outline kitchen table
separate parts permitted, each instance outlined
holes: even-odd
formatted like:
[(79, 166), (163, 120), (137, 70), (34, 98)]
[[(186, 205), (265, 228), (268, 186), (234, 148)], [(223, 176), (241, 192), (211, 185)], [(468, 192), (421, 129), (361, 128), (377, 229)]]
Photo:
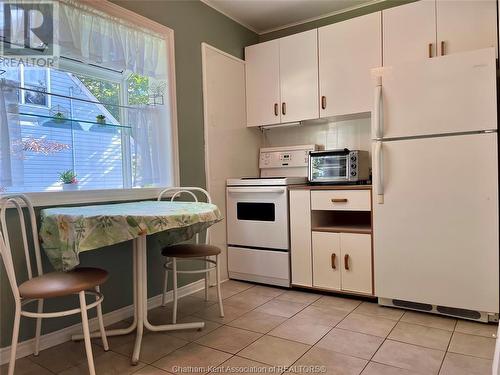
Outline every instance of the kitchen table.
[[(222, 219), (221, 213), (216, 205), (199, 202), (142, 201), (140, 202), (109, 204), (78, 207), (56, 207), (42, 210), (40, 236), (44, 250), (55, 269), (64, 271), (71, 270), (79, 264), (79, 253), (104, 247), (129, 240), (133, 240), (133, 250), (134, 318), (132, 324), (127, 328), (106, 331), (107, 336), (126, 335), (136, 330), (136, 338), (132, 358), (132, 364), (138, 364), (144, 328), (153, 331), (168, 331), (182, 329), (199, 329), (204, 327), (204, 322), (198, 322), (181, 324), (153, 325), (147, 319), (147, 235), (162, 232), (166, 233), (165, 245), (181, 242), (188, 239)], [(74, 335), (73, 340), (81, 339), (83, 335)], [(95, 332), (91, 337), (99, 337), (101, 333)]]

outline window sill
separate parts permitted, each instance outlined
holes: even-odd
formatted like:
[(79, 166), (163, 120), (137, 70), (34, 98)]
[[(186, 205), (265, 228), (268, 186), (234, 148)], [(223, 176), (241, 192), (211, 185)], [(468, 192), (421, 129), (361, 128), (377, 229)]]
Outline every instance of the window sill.
[[(165, 188), (139, 188), (135, 189), (116, 189), (94, 190), (68, 191), (44, 192), (22, 193), (29, 198), (35, 207), (41, 207), (93, 203), (110, 202), (125, 201), (144, 200), (157, 198), (158, 194)], [(8, 195), (16, 193), (9, 193)]]

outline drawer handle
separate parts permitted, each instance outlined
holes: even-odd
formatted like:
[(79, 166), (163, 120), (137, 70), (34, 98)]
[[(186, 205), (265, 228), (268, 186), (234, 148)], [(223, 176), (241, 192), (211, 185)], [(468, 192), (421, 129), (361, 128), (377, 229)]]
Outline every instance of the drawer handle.
[(333, 203), (347, 203), (348, 201), (348, 199), (346, 198), (332, 198), (331, 201)]
[(350, 269), (349, 266), (349, 254), (345, 254), (344, 259), (344, 264), (345, 270), (349, 270)]
[(334, 269), (335, 271), (336, 267), (336, 255), (337, 254), (333, 253), (331, 255), (331, 265), (332, 269)]

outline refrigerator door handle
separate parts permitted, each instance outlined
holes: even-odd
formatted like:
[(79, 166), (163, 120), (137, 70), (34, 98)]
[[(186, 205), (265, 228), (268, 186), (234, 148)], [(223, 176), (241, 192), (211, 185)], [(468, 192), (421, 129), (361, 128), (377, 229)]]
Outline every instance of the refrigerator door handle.
[(376, 168), (375, 181), (375, 192), (377, 196), (377, 204), (384, 204), (384, 192), (383, 169), (383, 145), (381, 141), (377, 141), (375, 145), (375, 164)]
[(372, 138), (379, 139), (383, 137), (381, 124), (382, 124), (381, 118), (382, 110), (381, 106), (382, 98), (382, 81), (381, 77), (376, 77), (376, 84), (374, 88), (374, 102), (372, 120)]

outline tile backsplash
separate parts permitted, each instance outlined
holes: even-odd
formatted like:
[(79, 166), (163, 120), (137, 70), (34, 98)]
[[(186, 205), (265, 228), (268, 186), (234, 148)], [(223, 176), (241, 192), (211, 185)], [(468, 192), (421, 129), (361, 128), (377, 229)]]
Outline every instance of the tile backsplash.
[(340, 149), (345, 148), (352, 149), (367, 150), (371, 153), (371, 124), (369, 116), (368, 118), (355, 119), (343, 121), (333, 121), (317, 124), (312, 122), (300, 125), (300, 126), (282, 127), (266, 130), (264, 132), (264, 147), (282, 146), (286, 146), (306, 144), (316, 144), (324, 146), (325, 149)]

